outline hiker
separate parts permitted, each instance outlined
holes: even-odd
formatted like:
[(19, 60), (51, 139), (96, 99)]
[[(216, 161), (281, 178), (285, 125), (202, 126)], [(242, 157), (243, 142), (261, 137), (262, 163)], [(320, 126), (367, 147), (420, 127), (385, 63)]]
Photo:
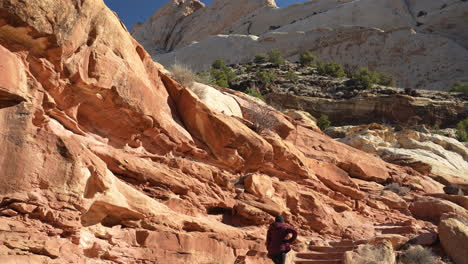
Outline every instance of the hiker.
[[(297, 237), (297, 231), (293, 228), (284, 223), (284, 219), (282, 216), (278, 216), (275, 218), (275, 222), (270, 225), (267, 234), (267, 239), (266, 244), (268, 252), (268, 257), (273, 260), (274, 264), (285, 264), (286, 259), (286, 255), (291, 249), (290, 245)], [(292, 236), (289, 238), (290, 234)]]

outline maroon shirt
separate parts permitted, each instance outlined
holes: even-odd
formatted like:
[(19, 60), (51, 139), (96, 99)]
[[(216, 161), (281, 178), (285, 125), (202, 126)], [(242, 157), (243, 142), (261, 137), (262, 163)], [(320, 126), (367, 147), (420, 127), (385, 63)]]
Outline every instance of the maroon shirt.
[[(283, 223), (275, 222), (270, 225), (267, 234), (267, 239), (266, 244), (269, 256), (281, 254), (283, 252), (288, 252), (291, 248), (290, 244), (297, 238), (297, 231), (293, 228)], [(286, 240), (287, 235), (292, 233), (292, 237), (290, 239)]]

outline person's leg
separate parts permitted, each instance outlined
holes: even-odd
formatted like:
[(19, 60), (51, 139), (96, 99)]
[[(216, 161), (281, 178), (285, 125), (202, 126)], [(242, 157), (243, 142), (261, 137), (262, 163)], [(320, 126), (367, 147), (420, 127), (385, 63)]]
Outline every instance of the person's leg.
[(274, 255), (270, 257), (273, 261), (274, 263), (275, 264), (283, 264), (281, 261), (282, 257), (281, 259), (281, 254), (277, 255)]
[(272, 263), (277, 264), (277, 256), (275, 255), (270, 255), (269, 258), (274, 262)]
[(287, 252), (284, 252), (280, 254), (278, 258), (279, 261), (278, 264), (285, 264), (286, 262), (286, 256)]

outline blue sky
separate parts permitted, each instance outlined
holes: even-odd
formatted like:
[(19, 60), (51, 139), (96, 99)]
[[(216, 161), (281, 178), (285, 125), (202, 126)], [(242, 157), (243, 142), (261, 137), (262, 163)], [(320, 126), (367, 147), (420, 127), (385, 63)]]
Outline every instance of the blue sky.
[[(143, 22), (152, 15), (155, 11), (169, 0), (136, 0), (132, 1), (126, 0), (104, 0), (105, 3), (118, 14), (120, 18), (126, 25), (129, 30), (131, 30), (133, 25), (137, 22)], [(298, 0), (276, 0), (277, 5), (281, 7), (284, 6), (299, 2), (305, 2), (305, 0), (302, 1)], [(208, 5), (214, 0), (200, 0)]]

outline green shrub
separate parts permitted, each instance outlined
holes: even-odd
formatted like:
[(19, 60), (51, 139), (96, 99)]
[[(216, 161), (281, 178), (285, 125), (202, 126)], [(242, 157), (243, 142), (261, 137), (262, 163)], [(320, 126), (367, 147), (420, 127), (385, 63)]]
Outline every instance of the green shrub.
[(396, 84), (395, 77), (392, 75), (388, 73), (378, 72), (373, 72), (369, 70), (366, 68), (360, 68), (359, 70), (355, 72), (352, 78), (354, 81), (356, 86), (361, 88), (366, 89), (372, 88), (374, 84), (377, 84), (387, 86), (395, 86)]
[(225, 72), (221, 70), (212, 68), (210, 72), (210, 74), (213, 78), (213, 84), (219, 86), (224, 87), (228, 87), (229, 85), (227, 77)]
[(333, 62), (329, 63), (318, 62), (317, 65), (317, 71), (319, 75), (335, 77), (336, 78), (344, 77), (345, 75), (344, 71), (341, 65), (338, 64)]
[(439, 124), (436, 124), (430, 129), (431, 133), (432, 133), (444, 136), (446, 136), (444, 132), (441, 129)]
[(208, 85), (212, 85), (213, 83), (213, 79), (210, 73), (211, 72), (199, 72), (195, 77), (195, 81), (201, 83)]
[(270, 70), (261, 70), (263, 71), (258, 71), (256, 74), (256, 78), (257, 82), (265, 87), (269, 86), (270, 85), (276, 80), (276, 76), (274, 72)]
[(223, 69), (228, 66), (225, 65), (225, 63), (223, 59), (218, 59), (214, 61), (212, 65), (212, 68), (217, 69)]
[(394, 76), (388, 73), (381, 72), (377, 72), (376, 75), (377, 80), (377, 84), (385, 86), (395, 87), (396, 85), (396, 81)]
[(256, 89), (251, 87), (249, 88), (248, 88), (243, 92), (251, 96), (261, 99), (263, 102), (264, 100), (264, 99), (262, 95), (258, 90), (259, 89)]
[(401, 254), (399, 263), (404, 264), (435, 264), (437, 263), (437, 259), (433, 254), (431, 250), (423, 247), (419, 245), (415, 246), (413, 246), (408, 249)]
[(236, 77), (236, 75), (231, 67), (226, 66), (223, 59), (217, 59), (212, 65), (210, 72), (210, 74), (213, 80), (212, 83), (215, 85), (223, 87), (229, 87), (229, 83), (233, 81)]
[(468, 118), (466, 118), (458, 123), (456, 129), (457, 129), (456, 136), (457, 134), (457, 139), (462, 142), (467, 142), (468, 140)]
[(300, 55), (300, 64), (302, 67), (311, 66), (313, 63), (317, 58), (316, 56), (312, 55), (312, 53), (308, 51), (306, 51)]
[(372, 86), (378, 82), (378, 77), (375, 73), (370, 71), (366, 68), (361, 68), (354, 74), (353, 78), (355, 85), (356, 86), (363, 89), (367, 89), (372, 88)]
[(275, 66), (279, 66), (285, 64), (285, 60), (280, 51), (276, 49), (272, 49), (268, 54), (268, 61), (274, 65)]
[(254, 59), (254, 62), (258, 64), (264, 63), (268, 62), (268, 55), (266, 54), (257, 54)]
[(344, 70), (346, 77), (350, 78), (351, 80), (352, 78), (358, 69), (358, 66), (354, 65), (345, 64), (344, 66)]
[(297, 83), (297, 82), (299, 78), (297, 74), (293, 71), (292, 72), (291, 70), (287, 72), (286, 76), (287, 80), (288, 80), (293, 83)]
[(449, 90), (449, 92), (458, 92), (462, 93), (467, 96), (468, 96), (468, 83), (456, 82)]
[(321, 115), (319, 119), (317, 121), (317, 125), (322, 131), (325, 130), (330, 127), (331, 123), (329, 120), (327, 115)]

